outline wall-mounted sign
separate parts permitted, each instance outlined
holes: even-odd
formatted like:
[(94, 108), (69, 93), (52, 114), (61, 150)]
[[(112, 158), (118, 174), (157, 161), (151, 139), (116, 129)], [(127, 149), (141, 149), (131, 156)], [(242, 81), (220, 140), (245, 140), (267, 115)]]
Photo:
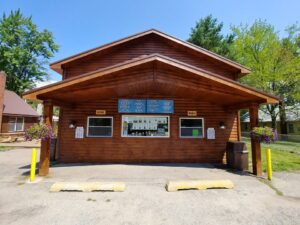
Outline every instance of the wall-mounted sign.
[(106, 110), (96, 110), (96, 115), (106, 115)]
[(75, 138), (78, 139), (82, 139), (84, 136), (84, 128), (82, 127), (76, 127), (75, 132)]
[(154, 114), (159, 113), (163, 114), (164, 113), (173, 113), (174, 111), (174, 101), (172, 100), (152, 100), (132, 99), (119, 99), (118, 102), (118, 112), (121, 113), (152, 113)]
[(147, 113), (174, 113), (174, 101), (172, 100), (147, 100)]
[(213, 128), (208, 128), (207, 131), (207, 139), (215, 139), (215, 129)]
[(127, 99), (126, 99), (119, 99), (118, 102), (118, 112), (121, 113), (146, 113), (146, 100)]
[(187, 111), (187, 115), (190, 116), (197, 116), (197, 111)]

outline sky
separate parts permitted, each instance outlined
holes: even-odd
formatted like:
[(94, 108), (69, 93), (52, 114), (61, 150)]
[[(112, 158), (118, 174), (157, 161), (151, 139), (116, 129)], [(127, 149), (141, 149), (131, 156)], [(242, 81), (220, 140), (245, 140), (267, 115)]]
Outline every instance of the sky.
[[(151, 28), (155, 28), (178, 38), (185, 40), (187, 39), (192, 27), (195, 26), (197, 20), (210, 14), (224, 24), (223, 34), (230, 33), (230, 25), (251, 24), (257, 19), (266, 19), (269, 23), (273, 24), (276, 30), (283, 32), (287, 26), (300, 21), (300, 0), (148, 0), (150, 1), (142, 0), (72, 0), (0, 0), (0, 15), (4, 13), (9, 14), (11, 10), (15, 10), (20, 9), (25, 16), (32, 16), (33, 23), (37, 24), (40, 30), (47, 29), (53, 33), (56, 42), (60, 47), (59, 51), (48, 62), (53, 62), (83, 51), (90, 49)], [(49, 69), (50, 80), (61, 80), (61, 76), (55, 72)]]

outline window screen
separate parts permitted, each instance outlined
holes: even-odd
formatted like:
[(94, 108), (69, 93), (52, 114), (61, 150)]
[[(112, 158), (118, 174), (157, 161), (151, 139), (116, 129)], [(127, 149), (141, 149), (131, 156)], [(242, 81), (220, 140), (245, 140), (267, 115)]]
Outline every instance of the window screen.
[(180, 137), (185, 138), (202, 138), (204, 137), (203, 118), (180, 118)]
[(12, 132), (23, 131), (24, 129), (24, 118), (22, 117), (10, 117), (8, 123), (8, 132)]
[(90, 137), (112, 137), (112, 133), (113, 121), (112, 117), (88, 117), (88, 121), (87, 136)]
[(19, 117), (16, 119), (16, 131), (23, 131), (24, 119), (25, 118)]
[(122, 137), (169, 137), (169, 116), (145, 116), (123, 115), (122, 118)]

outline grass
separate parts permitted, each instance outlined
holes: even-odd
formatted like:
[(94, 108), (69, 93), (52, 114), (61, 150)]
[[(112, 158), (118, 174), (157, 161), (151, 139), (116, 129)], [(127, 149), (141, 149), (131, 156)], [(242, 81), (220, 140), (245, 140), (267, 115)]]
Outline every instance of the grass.
[(3, 151), (8, 151), (13, 149), (13, 147), (4, 146), (0, 146), (0, 152)]
[[(272, 167), (273, 171), (300, 171), (300, 143), (284, 141), (279, 141), (275, 143), (270, 145), (271, 151), (272, 163)], [(266, 144), (262, 144), (262, 156), (263, 170), (266, 171), (266, 153), (265, 151), (268, 146)], [(243, 141), (246, 142), (248, 150), (249, 150), (249, 162), (251, 162), (251, 147), (250, 138), (243, 138)], [(251, 168), (251, 166), (248, 167)]]

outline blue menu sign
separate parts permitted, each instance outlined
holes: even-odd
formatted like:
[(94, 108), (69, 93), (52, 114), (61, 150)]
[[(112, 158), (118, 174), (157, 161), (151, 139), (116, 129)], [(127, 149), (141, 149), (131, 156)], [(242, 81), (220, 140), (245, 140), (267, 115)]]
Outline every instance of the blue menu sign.
[(172, 100), (147, 100), (147, 113), (174, 113), (174, 101)]
[(127, 99), (126, 99), (119, 99), (118, 102), (118, 112), (121, 113), (146, 113), (146, 100)]

